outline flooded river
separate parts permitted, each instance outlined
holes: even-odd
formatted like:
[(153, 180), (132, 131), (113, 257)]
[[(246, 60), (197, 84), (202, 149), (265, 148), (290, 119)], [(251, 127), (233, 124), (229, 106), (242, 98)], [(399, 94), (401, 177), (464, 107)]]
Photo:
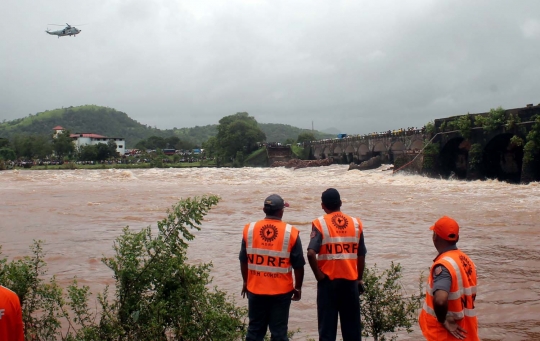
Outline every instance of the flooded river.
[[(540, 252), (540, 184), (512, 185), (496, 181), (474, 182), (451, 181), (404, 175), (395, 175), (380, 170), (347, 172), (347, 166), (334, 165), (327, 167), (294, 170), (279, 168), (210, 169), (65, 170), (43, 171), (0, 171), (0, 242), (3, 254), (11, 258), (26, 255), (33, 239), (44, 239), (50, 273), (66, 283), (75, 276), (95, 292), (113, 283), (112, 274), (100, 261), (102, 255), (112, 256), (112, 242), (126, 225), (138, 230), (164, 217), (165, 210), (182, 198), (206, 194), (218, 194), (223, 200), (211, 211), (189, 249), (190, 262), (213, 262), (214, 283), (234, 296), (240, 304), (247, 304), (240, 296), (241, 280), (238, 261), (242, 227), (245, 223), (263, 218), (262, 203), (267, 194), (277, 193), (290, 203), (283, 219), (299, 228), (303, 245), (307, 247), (312, 220), (323, 213), (320, 207), (320, 193), (328, 187), (336, 187), (341, 193), (344, 212), (360, 217), (364, 224), (368, 266), (388, 267), (391, 261), (400, 262), (404, 269), (403, 285), (412, 293), (415, 289), (420, 272), (426, 273), (436, 253), (428, 227), (442, 215), (453, 216), (461, 225), (459, 247), (469, 254), (478, 267), (479, 284), (477, 300), (481, 340), (540, 340)], [(302, 329), (300, 340), (317, 335), (315, 279), (307, 265), (302, 300), (291, 305), (290, 329)], [(400, 334), (400, 340), (421, 340), (419, 327), (411, 334)]]

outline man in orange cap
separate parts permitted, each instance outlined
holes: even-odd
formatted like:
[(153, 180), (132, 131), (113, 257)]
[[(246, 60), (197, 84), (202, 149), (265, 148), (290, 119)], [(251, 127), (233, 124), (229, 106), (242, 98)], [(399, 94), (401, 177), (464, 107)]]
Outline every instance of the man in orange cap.
[(457, 243), (459, 239), (459, 225), (455, 220), (444, 215), (430, 228), (433, 232), (433, 243), (439, 254), (434, 260), (428, 279), (428, 286), (424, 303), (419, 318), (419, 323), (424, 336), (429, 341), (452, 340), (464, 340), (479, 341), (478, 332), (478, 325), (474, 303), (476, 296), (477, 274), (475, 265), (467, 255), (457, 248)]

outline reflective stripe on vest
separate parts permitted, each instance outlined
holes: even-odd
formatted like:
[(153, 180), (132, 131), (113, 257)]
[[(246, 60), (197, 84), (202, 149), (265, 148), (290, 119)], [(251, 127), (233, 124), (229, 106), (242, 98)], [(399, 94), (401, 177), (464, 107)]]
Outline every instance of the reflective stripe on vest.
[(360, 238), (360, 234), (359, 223), (357, 219), (353, 217), (352, 219), (354, 224), (355, 232), (355, 237), (331, 237), (327, 224), (323, 217), (319, 217), (318, 219), (321, 225), (323, 232), (322, 245), (333, 243), (340, 243), (349, 242), (353, 243), (358, 242)]
[[(448, 300), (459, 300), (463, 295), (470, 296), (476, 294), (477, 290), (476, 286), (472, 286), (464, 289), (464, 285), (459, 265), (455, 262), (453, 258), (449, 257), (443, 257), (441, 260), (447, 261), (451, 265), (455, 272), (457, 280), (458, 290), (449, 293)], [(463, 318), (464, 316), (471, 317), (475, 317), (477, 312), (473, 309), (469, 309), (463, 306), (461, 311), (448, 311), (446, 316), (451, 316), (458, 320)], [(429, 315), (436, 317), (435, 311), (424, 301), (423, 308)], [(427, 294), (433, 297), (433, 288), (428, 286)]]
[(355, 253), (342, 253), (340, 254), (319, 254), (317, 258), (319, 260), (332, 260), (351, 259), (357, 259), (357, 254)]
[[(264, 256), (272, 256), (284, 258), (290, 258), (290, 253), (288, 250), (290, 242), (291, 237), (292, 227), (290, 224), (286, 224), (285, 231), (281, 251), (270, 250), (266, 249), (254, 248), (252, 247), (253, 243), (253, 233), (256, 222), (251, 222), (248, 228), (248, 235), (246, 243), (246, 251), (248, 254), (252, 254)], [(286, 268), (259, 265), (248, 263), (248, 269), (252, 270), (268, 272), (275, 273), (288, 273), (292, 271), (292, 267), (290, 266)]]
[[(346, 230), (334, 230), (331, 221), (335, 216), (330, 214), (317, 218), (313, 223), (316, 228), (322, 235), (321, 242), (321, 247), (317, 255), (317, 260), (319, 268), (332, 280), (338, 278), (350, 280), (356, 280), (358, 276), (357, 266), (358, 254), (358, 245), (361, 233), (361, 224), (357, 218), (341, 214), (346, 221)], [(329, 220), (328, 224), (325, 218)]]
[[(463, 311), (459, 312), (452, 312), (448, 311), (446, 316), (450, 316), (453, 317), (457, 320), (463, 319), (464, 316), (471, 317), (475, 317), (477, 312), (473, 309), (471, 309), (463, 308)], [(437, 318), (434, 309), (428, 306), (426, 302), (424, 300), (423, 306), (423, 310), (424, 310), (430, 315), (436, 318)]]

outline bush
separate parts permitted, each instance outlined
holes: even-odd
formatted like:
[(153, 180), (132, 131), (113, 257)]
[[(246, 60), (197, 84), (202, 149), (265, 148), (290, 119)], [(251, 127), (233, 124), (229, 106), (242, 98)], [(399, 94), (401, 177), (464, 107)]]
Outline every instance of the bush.
[(455, 120), (455, 124), (460, 133), (464, 138), (465, 139), (469, 139), (471, 135), (471, 131), (473, 123), (472, 120), (471, 115), (468, 113), (467, 115), (463, 115), (459, 117)]
[(425, 124), (425, 131), (430, 134), (434, 134), (435, 132), (435, 126), (433, 121), (431, 121)]
[(483, 149), (481, 144), (477, 143), (473, 144), (472, 144), (469, 150), (468, 155), (468, 160), (470, 169), (474, 171), (475, 170), (479, 170), (481, 162), (482, 162), (483, 154)]
[(405, 296), (403, 287), (400, 282), (402, 275), (402, 269), (400, 265), (392, 262), (390, 268), (385, 270), (380, 274), (376, 265), (370, 269), (366, 269), (363, 276), (365, 287), (365, 291), (361, 297), (361, 314), (363, 321), (362, 336), (371, 336), (377, 341), (396, 340), (398, 335), (392, 335), (387, 338), (386, 333), (394, 333), (400, 330), (404, 329), (408, 332), (412, 332), (412, 326), (417, 324), (418, 310), (421, 306), (424, 295), (422, 288), (423, 282), (423, 276), (420, 277), (419, 284), (419, 295)]
[[(186, 263), (187, 242), (195, 237), (188, 228), (199, 230), (203, 217), (220, 199), (215, 196), (183, 200), (167, 211), (167, 217), (157, 223), (157, 236), (153, 236), (150, 226), (138, 232), (133, 232), (126, 227), (114, 244), (115, 256), (101, 259), (112, 271), (116, 281), (114, 297), (109, 297), (108, 287), (98, 296), (99, 312), (93, 312), (87, 307), (90, 294), (88, 286), (79, 287), (76, 278), (66, 291), (57, 284), (54, 275), (48, 283), (42, 279), (46, 274), (46, 265), (40, 241), (35, 242), (32, 248), (32, 256), (8, 263), (6, 259), (0, 259), (0, 282), (15, 291), (21, 299), (26, 340), (171, 340), (185, 341), (198, 340), (221, 340), (226, 341), (239, 340), (244, 336), (246, 310), (235, 306), (234, 302), (222, 290), (207, 288), (211, 283), (210, 272), (211, 264), (191, 265)], [(62, 332), (61, 325), (69, 326), (67, 331)]]
[(524, 146), (524, 155), (523, 159), (524, 163), (531, 163), (535, 158), (540, 151), (540, 115), (534, 117), (534, 123), (531, 130), (528, 133), (526, 139), (527, 141)]
[[(489, 113), (485, 116), (479, 115), (475, 116), (475, 126), (479, 127), (483, 127), (485, 134), (488, 134), (504, 126), (508, 126), (508, 121), (506, 117), (506, 111), (500, 106), (495, 109), (491, 109)], [(510, 125), (513, 126), (517, 123), (515, 118), (512, 116)]]

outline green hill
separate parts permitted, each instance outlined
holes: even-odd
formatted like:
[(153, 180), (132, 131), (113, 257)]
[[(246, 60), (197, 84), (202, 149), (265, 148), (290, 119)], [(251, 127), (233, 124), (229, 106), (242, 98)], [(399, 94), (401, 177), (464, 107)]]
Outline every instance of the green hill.
[[(183, 140), (187, 140), (199, 146), (209, 138), (217, 134), (217, 124), (187, 128), (171, 129), (159, 129), (150, 127), (134, 120), (125, 113), (111, 108), (93, 105), (85, 105), (81, 106), (49, 110), (15, 120), (0, 123), (0, 138), (10, 138), (14, 136), (23, 134), (28, 135), (48, 135), (53, 133), (52, 128), (59, 125), (73, 133), (94, 133), (110, 137), (125, 137), (127, 147), (131, 148), (138, 142), (151, 136), (167, 137), (176, 136)], [(308, 130), (282, 124), (266, 123), (259, 123), (261, 128), (267, 136), (267, 142), (284, 142), (288, 139), (296, 140), (299, 134)], [(333, 137), (331, 135), (315, 131), (314, 135), (318, 138)]]
[(45, 135), (52, 134), (52, 128), (59, 125), (73, 133), (94, 133), (110, 137), (122, 137), (126, 138), (127, 146), (132, 146), (140, 140), (155, 135), (163, 137), (167, 137), (173, 135), (172, 131), (165, 131), (153, 128), (142, 124), (132, 119), (125, 113), (110, 108), (92, 105), (83, 105), (85, 106), (72, 107), (45, 111), (40, 113), (0, 124), (0, 137), (10, 138), (19, 134), (36, 134)]
[[(260, 128), (265, 132), (267, 142), (279, 142), (284, 143), (287, 139), (291, 139), (296, 140), (299, 134), (306, 132), (312, 132), (308, 129), (303, 129), (289, 125), (284, 124), (266, 123), (259, 123)], [(314, 136), (318, 139), (331, 138), (336, 136), (333, 134), (329, 134), (317, 131), (313, 131)]]

